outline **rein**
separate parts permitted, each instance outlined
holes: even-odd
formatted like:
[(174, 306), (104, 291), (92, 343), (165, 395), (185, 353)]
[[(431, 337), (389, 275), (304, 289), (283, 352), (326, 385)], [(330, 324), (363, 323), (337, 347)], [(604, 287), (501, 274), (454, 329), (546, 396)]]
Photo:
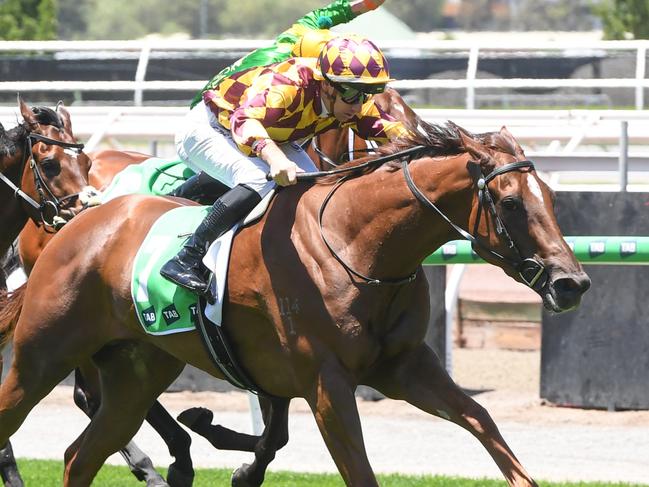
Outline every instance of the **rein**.
[[(525, 168), (535, 169), (534, 163), (529, 160), (519, 161), (507, 164), (496, 169), (486, 176), (482, 172), (476, 182), (479, 203), (478, 208), (478, 216), (473, 230), (476, 234), (483, 208), (487, 209), (494, 220), (496, 231), (500, 238), (504, 239), (509, 248), (513, 249), (516, 255), (516, 260), (508, 259), (484, 245), (472, 235), (454, 223), (432, 202), (426, 196), (414, 183), (409, 169), (408, 162), (404, 160), (401, 165), (409, 188), (418, 200), (426, 207), (435, 211), (463, 238), (471, 242), (472, 246), (477, 247), (489, 254), (496, 260), (512, 267), (518, 272), (521, 279), (526, 285), (538, 292), (547, 282), (547, 273), (543, 264), (534, 258), (522, 258), (520, 251), (511, 237), (497, 211), (487, 184), (500, 175)], [(540, 280), (545, 273), (546, 279)]]
[(373, 141), (370, 146), (370, 141), (366, 141), (368, 147), (364, 149), (354, 149), (354, 133), (352, 129), (348, 129), (349, 133), (348, 140), (347, 161), (339, 162), (335, 161), (325, 154), (318, 144), (318, 137), (317, 135), (311, 139), (311, 146), (314, 151), (321, 161), (334, 168), (338, 168), (342, 163), (353, 161), (356, 154), (368, 154), (376, 151), (376, 145)]
[[(6, 176), (0, 172), (0, 178), (13, 192), (16, 198), (23, 201), (31, 210), (30, 218), (40, 227), (41, 223), (49, 233), (54, 233), (47, 229), (59, 230), (67, 221), (60, 216), (63, 204), (80, 196), (81, 192), (72, 194), (59, 198), (53, 193), (34, 158), (32, 147), (35, 142), (42, 142), (49, 145), (56, 145), (68, 149), (74, 150), (79, 154), (84, 149), (84, 144), (71, 143), (57, 140), (39, 134), (29, 133), (25, 140), (24, 159), (21, 164), (21, 172), (28, 161), (34, 177), (35, 186), (39, 196), (39, 202), (37, 202), (23, 191)], [(53, 210), (54, 214), (51, 220), (47, 220), (47, 212), (48, 208)]]
[(418, 146), (366, 162), (355, 166), (327, 171), (297, 174), (299, 180), (305, 181), (327, 176), (346, 173), (333, 187), (322, 202), (318, 215), (318, 220), (322, 239), (332, 255), (348, 272), (370, 285), (401, 285), (414, 281), (417, 275), (419, 268), (407, 277), (396, 279), (374, 279), (357, 272), (346, 263), (336, 252), (325, 237), (322, 221), (325, 209), (334, 194), (342, 184), (365, 169), (380, 166), (389, 161), (400, 160), (406, 183), (416, 199), (426, 207), (434, 211), (463, 238), (490, 255), (497, 261), (508, 265), (516, 269), (522, 281), (529, 287), (537, 292), (545, 286), (548, 278), (544, 264), (533, 258), (522, 258), (520, 251), (511, 237), (497, 211), (487, 184), (500, 175), (526, 168), (535, 169), (534, 163), (528, 160), (513, 162), (497, 168), (488, 175), (481, 174), (475, 182), (478, 193), (479, 208), (474, 233), (477, 231), (483, 208), (492, 215), (497, 233), (516, 254), (515, 260), (509, 259), (485, 246), (474, 236), (451, 221), (415, 184), (409, 169), (409, 163), (418, 155), (431, 149), (426, 146)]

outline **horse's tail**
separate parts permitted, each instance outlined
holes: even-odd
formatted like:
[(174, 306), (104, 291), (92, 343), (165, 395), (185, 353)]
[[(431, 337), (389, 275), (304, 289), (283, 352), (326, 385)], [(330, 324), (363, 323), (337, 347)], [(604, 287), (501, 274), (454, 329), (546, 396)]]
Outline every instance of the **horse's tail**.
[(23, 306), (26, 287), (26, 283), (9, 293), (6, 289), (0, 290), (0, 350), (5, 347), (7, 343), (11, 340)]

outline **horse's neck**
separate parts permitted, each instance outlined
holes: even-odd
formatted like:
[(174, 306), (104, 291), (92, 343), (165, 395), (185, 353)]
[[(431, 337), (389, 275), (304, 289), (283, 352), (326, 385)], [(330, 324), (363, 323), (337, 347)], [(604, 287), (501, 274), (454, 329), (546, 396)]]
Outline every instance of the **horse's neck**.
[[(393, 171), (379, 170), (373, 173), (363, 176), (342, 185), (334, 200), (338, 200), (335, 213), (329, 219), (337, 217), (336, 234), (337, 248), (344, 248), (345, 257), (356, 270), (369, 272), (371, 276), (379, 278), (402, 277), (415, 270), (425, 257), (444, 243), (457, 237), (457, 233), (433, 210), (426, 208), (417, 201), (405, 182), (402, 170)], [(467, 228), (471, 210), (471, 186), (463, 155), (433, 160), (411, 162), (411, 174), (417, 186), (457, 225)], [(324, 221), (327, 228), (327, 216)]]
[[(12, 189), (4, 182), (0, 182), (0, 226), (3, 230), (0, 233), (0, 255), (4, 254), (16, 238), (28, 220), (28, 216), (22, 209)], [(19, 188), (21, 185), (23, 152), (21, 148), (9, 159), (5, 160), (2, 166), (2, 173), (14, 184)]]
[(18, 236), (20, 232), (27, 222), (29, 217), (20, 209), (20, 206), (12, 201), (10, 205), (3, 207), (3, 209), (0, 213), (0, 227), (2, 228), (2, 232), (0, 232), (0, 256), (4, 255)]

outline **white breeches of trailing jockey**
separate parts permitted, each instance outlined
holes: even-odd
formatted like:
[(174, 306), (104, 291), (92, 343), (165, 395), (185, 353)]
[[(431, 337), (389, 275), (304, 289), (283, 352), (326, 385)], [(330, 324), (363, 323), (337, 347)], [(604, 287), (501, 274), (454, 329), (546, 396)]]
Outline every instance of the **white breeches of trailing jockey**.
[[(203, 171), (230, 187), (240, 184), (245, 184), (253, 189), (263, 197), (275, 186), (274, 182), (266, 180), (266, 175), (269, 171), (269, 165), (257, 157), (247, 157), (238, 148), (231, 136), (230, 132), (219, 124), (213, 114), (206, 107), (203, 101), (194, 107), (184, 118), (182, 127), (176, 134), (175, 142), (178, 155), (195, 172)], [(317, 169), (305, 151), (296, 144), (292, 143), (285, 143), (279, 146), (288, 158), (306, 172), (316, 171)]]

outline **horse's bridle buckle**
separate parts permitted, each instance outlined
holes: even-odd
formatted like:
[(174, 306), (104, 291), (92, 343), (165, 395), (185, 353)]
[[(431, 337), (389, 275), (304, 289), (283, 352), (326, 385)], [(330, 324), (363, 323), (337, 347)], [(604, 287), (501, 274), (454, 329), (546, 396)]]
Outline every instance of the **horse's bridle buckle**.
[(539, 280), (543, 275), (545, 271), (545, 267), (535, 259), (531, 258), (526, 258), (519, 264), (518, 269), (519, 275), (523, 281), (528, 287), (533, 288)]

